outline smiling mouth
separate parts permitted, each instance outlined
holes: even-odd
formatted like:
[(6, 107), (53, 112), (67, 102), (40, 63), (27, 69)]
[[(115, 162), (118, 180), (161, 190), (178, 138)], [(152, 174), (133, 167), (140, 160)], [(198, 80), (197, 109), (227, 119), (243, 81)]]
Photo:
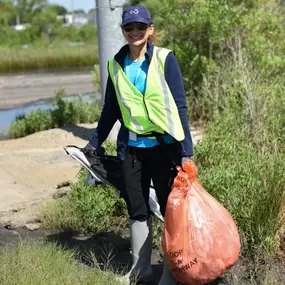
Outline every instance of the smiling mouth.
[(130, 36), (131, 39), (134, 40), (139, 40), (143, 38), (143, 36), (139, 36), (135, 37), (134, 36)]

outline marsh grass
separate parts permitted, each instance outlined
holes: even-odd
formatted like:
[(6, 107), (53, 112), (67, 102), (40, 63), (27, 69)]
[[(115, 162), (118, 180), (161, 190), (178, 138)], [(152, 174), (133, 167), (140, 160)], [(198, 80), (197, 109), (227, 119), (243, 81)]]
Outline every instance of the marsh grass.
[(215, 121), (214, 130), (209, 130), (202, 144), (197, 146), (199, 175), (202, 185), (230, 211), (238, 225), (240, 231), (243, 238), (243, 249), (253, 251), (262, 248), (265, 254), (273, 253), (276, 254), (278, 247), (276, 236), (278, 229), (281, 225), (279, 214), (284, 204), (285, 184), (284, 172), (285, 166), (285, 157), (273, 154), (263, 155), (259, 153), (245, 141), (242, 141), (242, 135), (235, 136), (231, 131), (240, 133), (235, 130), (236, 126), (236, 121), (232, 118), (233, 127), (230, 131), (221, 121)]
[(115, 276), (108, 267), (103, 272), (98, 265), (95, 256), (91, 254), (89, 255), (91, 267), (87, 269), (76, 260), (76, 252), (64, 249), (52, 243), (42, 244), (27, 244), (21, 243), (12, 249), (5, 248), (1, 254), (0, 265), (0, 284), (7, 285), (39, 285), (37, 284), (46, 285), (78, 285), (87, 284), (94, 285), (105, 285), (116, 284)]
[(265, 256), (273, 256), (277, 254), (279, 243), (277, 237), (278, 230), (284, 225), (284, 220), (280, 219), (280, 215), (285, 203), (285, 178), (284, 174), (285, 168), (284, 135), (285, 107), (283, 79), (279, 77), (272, 78), (269, 70), (256, 70), (248, 57), (243, 52), (238, 46), (236, 52), (230, 57), (226, 58), (217, 71), (209, 77), (204, 79), (204, 97), (201, 101), (205, 112), (207, 112), (211, 119), (206, 128), (206, 135), (201, 144), (197, 146), (196, 150), (201, 182), (207, 190), (229, 209), (237, 223), (243, 239), (243, 249), (253, 253), (262, 251)]
[(81, 46), (68, 46), (66, 42), (62, 42), (52, 45), (49, 44), (45, 45), (32, 45), (27, 48), (16, 47), (10, 48), (11, 47), (0, 46), (0, 52), (1, 56), (0, 63), (0, 73), (6, 73), (41, 69), (56, 68), (66, 68), (75, 67), (92, 66), (98, 63), (98, 50), (96, 42), (86, 43)]
[(33, 133), (54, 128), (62, 127), (69, 124), (84, 123), (93, 123), (97, 121), (100, 115), (101, 109), (101, 103), (95, 100), (88, 102), (84, 102), (82, 96), (75, 98), (70, 101), (63, 100), (64, 93), (64, 89), (61, 89), (56, 92), (56, 96), (54, 102), (54, 108), (49, 110), (45, 110), (39, 109), (30, 112), (25, 115), (17, 117), (15, 121), (10, 125), (9, 130), (9, 136), (12, 138), (18, 138), (26, 136)]

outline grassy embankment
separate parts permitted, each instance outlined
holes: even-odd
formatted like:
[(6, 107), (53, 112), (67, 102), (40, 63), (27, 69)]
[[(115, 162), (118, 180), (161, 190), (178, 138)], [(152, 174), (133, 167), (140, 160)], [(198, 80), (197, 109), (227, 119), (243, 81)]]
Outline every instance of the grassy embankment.
[[(215, 72), (204, 79), (202, 102), (212, 115), (212, 119), (206, 126), (206, 134), (202, 142), (195, 149), (195, 158), (200, 172), (198, 177), (204, 187), (226, 207), (232, 214), (238, 226), (242, 242), (242, 251), (241, 255), (251, 266), (246, 266), (243, 273), (247, 276), (246, 284), (278, 284), (280, 276), (270, 277), (272, 263), (281, 257), (280, 252), (284, 245), (284, 219), (282, 215), (282, 211), (285, 201), (285, 175), (284, 133), (282, 129), (285, 121), (284, 111), (285, 103), (283, 93), (282, 77), (264, 77), (259, 76), (260, 71), (252, 67), (249, 60), (240, 51), (239, 58), (230, 58), (222, 64)], [(116, 198), (110, 188), (96, 188), (86, 185), (84, 180), (86, 173), (82, 171), (80, 180), (71, 187), (71, 191), (67, 199), (57, 201), (45, 209), (41, 217), (45, 226), (59, 230), (67, 231), (98, 232), (109, 229), (120, 216), (126, 221), (125, 209), (123, 202)], [(159, 245), (162, 225), (156, 223), (155, 230), (156, 236), (154, 245)], [(244, 282), (241, 276), (235, 276), (239, 282)], [(123, 222), (119, 227), (126, 226)]]
[(0, 46), (0, 52), (1, 56), (0, 65), (0, 73), (7, 73), (34, 70), (44, 70), (50, 68), (56, 69), (65, 68), (72, 68), (88, 66), (93, 66), (98, 63), (97, 43), (95, 42), (88, 42), (81, 46), (69, 46), (67, 42), (58, 42), (51, 44), (47, 43), (45, 46), (43, 43), (37, 44), (30, 44), (27, 48), (23, 48), (20, 46), (12, 47)]
[[(204, 187), (230, 211), (237, 223), (242, 241), (242, 256), (250, 266), (245, 267), (245, 272), (248, 284), (272, 285), (278, 284), (280, 276), (271, 276), (272, 263), (278, 260), (283, 261), (281, 253), (284, 248), (284, 219), (283, 212), (285, 200), (285, 178), (284, 174), (285, 162), (284, 143), (285, 107), (283, 77), (274, 75), (266, 70), (257, 69), (250, 64), (250, 61), (240, 49), (237, 57), (230, 57), (219, 65), (217, 69), (204, 78), (200, 102), (210, 115), (211, 119), (206, 125), (206, 134), (202, 142), (195, 149), (195, 158), (200, 172), (198, 177)], [(127, 217), (124, 202), (116, 197), (110, 187), (105, 186), (93, 187), (85, 183), (86, 172), (82, 171), (79, 181), (72, 185), (70, 193), (66, 199), (58, 200), (44, 208), (40, 218), (44, 226), (54, 230), (95, 233), (109, 229), (117, 223), (117, 230), (127, 226)], [(75, 105), (71, 108), (59, 101), (58, 109), (55, 114), (60, 114), (59, 118), (70, 118), (64, 114), (72, 115)], [(157, 223), (155, 227), (155, 240), (154, 245), (159, 245), (162, 225)], [(106, 147), (109, 153), (114, 153), (114, 146), (110, 145)], [(29, 125), (34, 125), (43, 120), (39, 118)], [(244, 282), (240, 276), (235, 276), (239, 282)], [(39, 265), (39, 276), (44, 271)], [(22, 121), (28, 125), (28, 117)], [(7, 258), (3, 266), (7, 266)], [(121, 220), (119, 226), (117, 220)]]
[[(229, 58), (224, 62), (220, 64), (216, 71), (204, 78), (203, 87), (203, 93), (200, 98), (202, 104), (208, 111), (212, 118), (206, 125), (206, 134), (202, 142), (195, 149), (195, 158), (200, 172), (198, 177), (204, 187), (230, 211), (237, 223), (242, 241), (242, 259), (252, 266), (245, 266), (243, 274), (247, 276), (247, 284), (273, 285), (280, 284), (279, 275), (271, 276), (272, 264), (277, 260), (283, 261), (281, 253), (284, 246), (284, 218), (282, 210), (285, 202), (285, 179), (284, 172), (285, 168), (284, 137), (285, 110), (284, 89), (282, 82), (282, 76), (272, 76), (264, 70), (255, 69), (240, 49), (238, 57)], [(124, 202), (115, 196), (112, 189), (106, 186), (93, 187), (85, 183), (86, 171), (81, 171), (79, 181), (71, 185), (71, 191), (66, 199), (57, 200), (43, 209), (40, 219), (44, 226), (54, 230), (90, 233), (97, 233), (111, 228), (116, 224), (118, 230), (127, 226), (127, 217)], [(157, 223), (154, 230), (155, 234), (154, 246), (159, 245), (162, 225)], [(107, 145), (108, 152), (113, 154), (115, 149), (113, 145)], [(245, 282), (242, 276), (235, 276), (239, 282)], [(41, 275), (44, 269), (39, 269)]]
[[(285, 276), (273, 274), (272, 265), (276, 261), (284, 262), (284, 239), (285, 169), (285, 131), (284, 66), (277, 51), (259, 44), (267, 38), (258, 34), (254, 37), (249, 32), (250, 48), (241, 47), (236, 43), (230, 46), (231, 41), (216, 44), (216, 47), (229, 46), (228, 52), (214, 58), (220, 59), (206, 72), (196, 71), (202, 81), (196, 101), (198, 107), (196, 117), (206, 116), (206, 134), (202, 142), (195, 149), (195, 158), (200, 172), (198, 177), (204, 187), (230, 211), (238, 226), (242, 242), (241, 260), (245, 260), (242, 275), (233, 276), (234, 284), (271, 285), (283, 284)], [(86, 172), (82, 171), (79, 181), (73, 184), (68, 197), (47, 205), (40, 218), (44, 225), (54, 230), (97, 233), (108, 229), (118, 221), (120, 216), (122, 221), (118, 228), (126, 227), (126, 210), (123, 202), (114, 195), (112, 189), (106, 186), (94, 187), (85, 184)], [(155, 227), (155, 245), (160, 243), (161, 224)], [(33, 120), (22, 120), (33, 127), (40, 119)], [(185, 57), (181, 57), (181, 63), (190, 63), (185, 52)], [(193, 79), (187, 76), (189, 70), (185, 69), (186, 83)], [(270, 47), (278, 47), (270, 36)], [(264, 27), (264, 19), (269, 19), (262, 16), (262, 23), (260, 27)], [(248, 30), (263, 32), (262, 28)], [(246, 24), (240, 28), (244, 30), (248, 24), (247, 19)], [(184, 49), (189, 50), (188, 41)], [(265, 28), (265, 36), (273, 34), (268, 33)], [(188, 20), (194, 17), (186, 15)], [(39, 275), (44, 270), (39, 268)], [(234, 34), (229, 38), (233, 41)], [(220, 21), (224, 23), (223, 15)], [(257, 13), (253, 13), (254, 19)], [(40, 130), (34, 127), (34, 131)], [(259, 26), (253, 22), (255, 27)]]
[(4, 285), (30, 285), (34, 284), (49, 285), (53, 284), (56, 285), (72, 285), (84, 285), (105, 285), (116, 284), (115, 275), (111, 273), (101, 271), (94, 260), (92, 256), (90, 256), (90, 263), (94, 264), (94, 268), (87, 270), (80, 263), (76, 261), (76, 253), (59, 248), (54, 244), (48, 243), (50, 244), (39, 244), (31, 245), (25, 244), (20, 244), (15, 248), (11, 250), (7, 249), (1, 254), (0, 265), (0, 283)]

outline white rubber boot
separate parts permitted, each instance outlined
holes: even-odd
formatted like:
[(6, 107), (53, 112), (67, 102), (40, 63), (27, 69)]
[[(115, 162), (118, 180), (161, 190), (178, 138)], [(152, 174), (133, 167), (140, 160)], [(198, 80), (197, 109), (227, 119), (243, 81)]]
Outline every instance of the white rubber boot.
[(176, 281), (172, 274), (168, 266), (166, 258), (164, 256), (163, 272), (159, 282), (158, 285), (177, 285), (179, 284), (177, 280)]
[(117, 278), (119, 284), (129, 285), (136, 281), (140, 283), (147, 282), (151, 281), (153, 272), (151, 265), (152, 241), (152, 221), (151, 217), (146, 221), (142, 221), (130, 220), (130, 235), (131, 239), (132, 259), (132, 266), (129, 272), (125, 275)]

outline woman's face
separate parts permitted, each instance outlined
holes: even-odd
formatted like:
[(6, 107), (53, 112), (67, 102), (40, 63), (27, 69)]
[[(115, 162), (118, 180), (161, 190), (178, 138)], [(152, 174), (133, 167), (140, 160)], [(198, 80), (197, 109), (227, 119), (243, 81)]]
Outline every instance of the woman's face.
[(153, 24), (149, 25), (137, 22), (133, 22), (129, 24), (128, 24), (121, 28), (124, 36), (130, 45), (135, 46), (133, 47), (144, 45), (147, 41), (149, 37), (149, 36), (153, 35), (154, 31), (154, 26)]

